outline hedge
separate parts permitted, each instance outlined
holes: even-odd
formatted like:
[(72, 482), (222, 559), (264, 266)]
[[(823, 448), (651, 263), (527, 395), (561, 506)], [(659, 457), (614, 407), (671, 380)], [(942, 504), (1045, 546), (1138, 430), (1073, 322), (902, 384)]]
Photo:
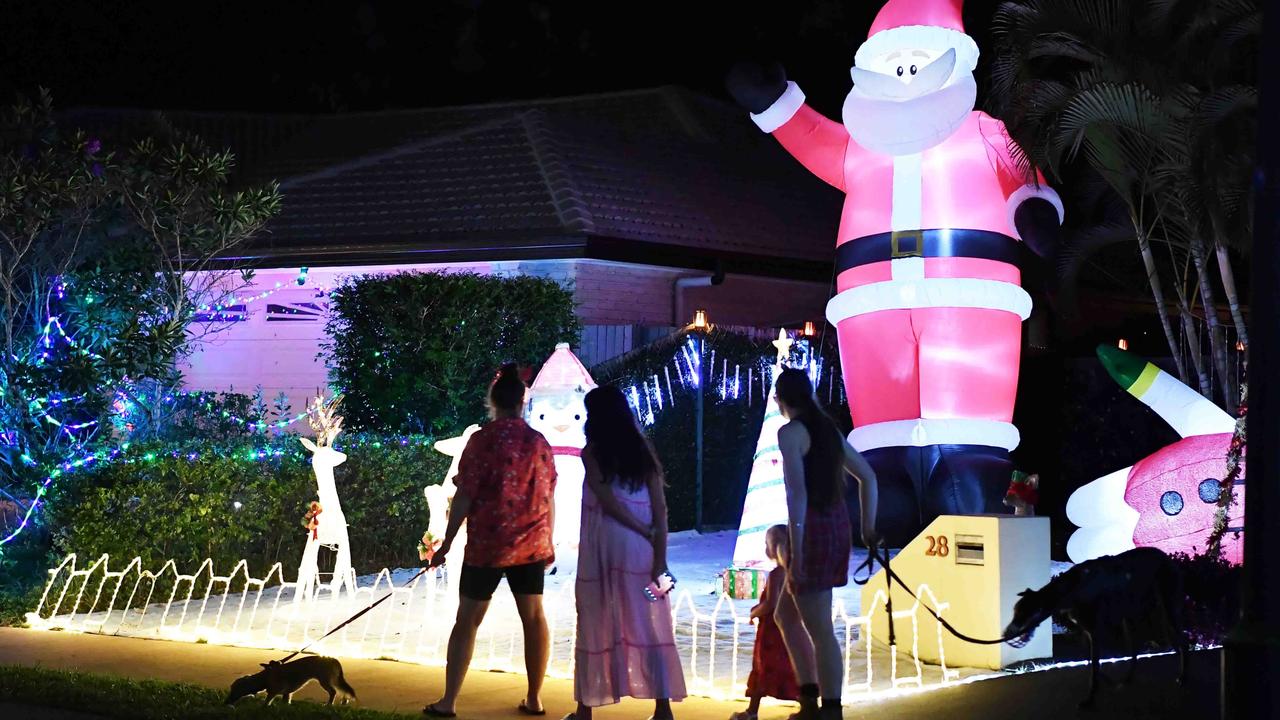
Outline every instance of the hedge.
[(462, 273), (404, 273), (359, 277), (333, 291), (330, 317), (326, 329), (330, 339), (325, 345), (332, 383), (346, 395), (342, 411), (349, 428), (386, 432), (455, 433), (485, 417), (484, 390), (502, 362), (512, 361), (536, 367), (546, 360), (558, 342), (576, 344), (580, 331), (571, 291), (548, 279), (524, 276), (506, 278)]
[[(307, 452), (293, 435), (223, 443), (186, 442), (131, 446), (122, 458), (78, 475), (50, 500), (47, 511), (55, 553), (75, 552), (83, 559), (106, 553), (121, 561), (140, 556), (144, 568), (154, 569), (173, 558), (181, 571), (191, 571), (206, 558), (212, 558), (216, 570), (227, 571), (242, 558), (247, 560), (251, 571), (260, 578), (271, 564), (281, 561), (290, 577), (301, 557), (306, 535), (300, 523), (307, 502), (316, 497), (316, 484)], [(418, 563), (415, 546), (428, 521), (423, 486), (442, 482), (451, 459), (431, 448), (429, 437), (348, 436), (338, 438), (337, 447), (347, 454), (347, 460), (333, 470), (349, 529), (353, 564), (358, 572), (372, 572), (385, 567), (412, 567)]]

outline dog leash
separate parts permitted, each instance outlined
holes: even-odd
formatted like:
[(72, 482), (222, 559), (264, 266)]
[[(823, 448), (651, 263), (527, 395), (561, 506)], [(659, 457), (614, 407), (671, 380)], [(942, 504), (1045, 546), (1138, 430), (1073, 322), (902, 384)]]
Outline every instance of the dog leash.
[[(992, 645), (1004, 643), (1017, 637), (1017, 633), (996, 639), (982, 639), (974, 638), (957, 630), (937, 612), (921, 601), (905, 582), (891, 569), (888, 550), (885, 548), (883, 559), (879, 555), (879, 547), (868, 547), (868, 557), (853, 572), (855, 585), (864, 586), (871, 581), (874, 571), (874, 562), (879, 561), (886, 571), (886, 610), (889, 620), (889, 646), (896, 645), (895, 626), (893, 620), (891, 584), (896, 583), (937, 621), (941, 626), (958, 639), (972, 644), (985, 645)], [(863, 568), (867, 568), (868, 574), (866, 579), (860, 581), (856, 576)]]
[[(367, 606), (317, 639), (311, 641), (301, 648), (282, 659), (280, 663), (286, 663), (294, 657), (304, 652), (312, 646), (330, 636), (356, 620), (392, 596), (397, 588), (393, 587), (391, 591), (376, 601)], [(424, 567), (405, 583), (406, 587), (432, 568)]]

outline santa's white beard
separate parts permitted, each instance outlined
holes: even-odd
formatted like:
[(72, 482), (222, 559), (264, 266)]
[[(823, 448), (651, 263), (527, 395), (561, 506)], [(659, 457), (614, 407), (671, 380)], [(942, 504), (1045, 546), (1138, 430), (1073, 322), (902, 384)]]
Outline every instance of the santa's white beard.
[(867, 96), (855, 86), (848, 95), (843, 107), (843, 121), (853, 140), (864, 148), (891, 155), (907, 155), (921, 152), (940, 143), (956, 131), (974, 108), (976, 97), (976, 82), (971, 72), (962, 72), (950, 83), (938, 90), (916, 98), (899, 101)]

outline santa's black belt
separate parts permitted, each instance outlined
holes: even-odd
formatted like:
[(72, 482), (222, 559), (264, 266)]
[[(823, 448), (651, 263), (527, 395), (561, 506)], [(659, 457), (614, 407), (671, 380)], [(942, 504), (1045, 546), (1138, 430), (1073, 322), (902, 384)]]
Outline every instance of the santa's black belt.
[(993, 260), (1017, 265), (1022, 249), (1018, 241), (1003, 234), (989, 231), (962, 229), (934, 229), (884, 233), (858, 238), (841, 244), (836, 251), (836, 273), (860, 266), (899, 258), (916, 257), (961, 257)]

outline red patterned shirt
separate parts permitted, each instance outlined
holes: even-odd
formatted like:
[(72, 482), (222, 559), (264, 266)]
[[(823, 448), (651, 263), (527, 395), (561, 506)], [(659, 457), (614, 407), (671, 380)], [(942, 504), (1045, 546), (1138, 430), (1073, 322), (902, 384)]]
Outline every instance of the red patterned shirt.
[(464, 564), (483, 567), (508, 567), (553, 559), (551, 515), (556, 476), (552, 450), (545, 437), (518, 418), (504, 418), (490, 422), (471, 437), (460, 459), (456, 484), (458, 491), (467, 493), (473, 500), (467, 520), (467, 537), (464, 558)]

